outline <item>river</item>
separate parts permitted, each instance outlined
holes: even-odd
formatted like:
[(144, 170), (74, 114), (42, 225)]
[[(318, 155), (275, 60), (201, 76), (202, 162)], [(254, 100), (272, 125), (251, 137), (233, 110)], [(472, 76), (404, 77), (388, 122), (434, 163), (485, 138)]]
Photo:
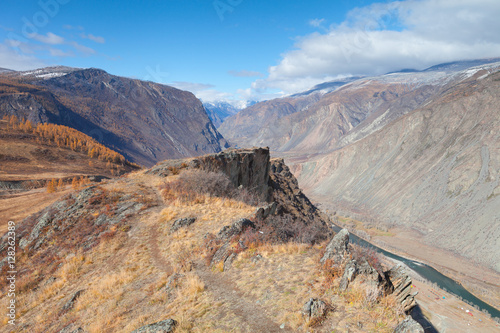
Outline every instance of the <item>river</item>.
[[(478, 306), (481, 310), (485, 310), (493, 317), (500, 318), (500, 311), (475, 296), (454, 280), (444, 275), (435, 269), (423, 263), (408, 259), (392, 253), (378, 247), (362, 239), (351, 233), (350, 236), (350, 241), (361, 246), (373, 248), (376, 251), (388, 257), (396, 260), (402, 262), (429, 282), (434, 283), (442, 289), (455, 295), (458, 296), (470, 304)], [(333, 229), (336, 233), (342, 229), (334, 225)]]

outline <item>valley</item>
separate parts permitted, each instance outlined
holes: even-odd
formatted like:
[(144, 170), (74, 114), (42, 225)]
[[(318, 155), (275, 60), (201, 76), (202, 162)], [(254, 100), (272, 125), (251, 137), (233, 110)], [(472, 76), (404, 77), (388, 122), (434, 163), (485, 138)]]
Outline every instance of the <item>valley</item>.
[[(438, 66), (417, 72), (398, 72), (375, 77), (357, 77), (320, 84), (307, 92), (252, 104), (240, 111), (228, 104), (203, 105), (192, 94), (162, 85), (113, 76), (101, 70), (57, 67), (28, 72), (2, 72), (0, 83), (0, 172), (1, 234), (8, 230), (6, 221), (15, 220), (23, 275), (19, 283), (20, 306), (24, 309), (16, 332), (129, 332), (168, 320), (180, 332), (204, 331), (275, 332), (325, 332), (340, 326), (352, 332), (393, 332), (409, 313), (428, 332), (474, 332), (470, 325), (484, 332), (496, 332), (499, 324), (474, 308), (474, 321), (463, 311), (472, 307), (448, 292), (444, 292), (401, 263), (357, 248), (354, 241), (332, 254), (328, 267), (321, 263), (339, 236), (348, 230), (397, 255), (428, 264), (460, 284), (493, 307), (500, 308), (500, 276), (498, 264), (499, 212), (498, 98), (500, 90), (498, 58), (478, 62)], [(308, 299), (325, 307), (325, 312), (314, 318), (305, 316)], [(125, 108), (135, 88), (147, 95), (132, 111)], [(265, 148), (224, 149), (229, 146), (269, 146)], [(346, 229), (334, 236), (332, 223)], [(99, 316), (96, 311), (110, 313), (109, 317)]]

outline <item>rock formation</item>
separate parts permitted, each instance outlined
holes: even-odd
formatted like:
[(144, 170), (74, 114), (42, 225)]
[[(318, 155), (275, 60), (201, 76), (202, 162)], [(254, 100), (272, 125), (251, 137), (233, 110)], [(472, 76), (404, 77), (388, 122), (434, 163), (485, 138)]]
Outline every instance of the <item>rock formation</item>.
[(323, 301), (319, 299), (310, 298), (304, 305), (302, 309), (302, 316), (307, 322), (316, 321), (323, 319), (326, 315), (330, 307)]
[(400, 322), (396, 328), (395, 327), (394, 333), (424, 333), (424, 330), (420, 324), (414, 320), (409, 316), (407, 316), (401, 323)]
[(133, 331), (132, 333), (169, 333), (173, 332), (175, 327), (177, 323), (175, 320), (171, 319), (167, 319), (162, 321), (144, 326), (140, 328)]
[(417, 294), (417, 292), (412, 293), (411, 290), (412, 281), (402, 265), (396, 265), (387, 272), (388, 276), (394, 287), (394, 294), (399, 303), (403, 306), (404, 311), (408, 313), (416, 304), (416, 302), (414, 298)]
[(411, 288), (412, 280), (401, 265), (396, 265), (386, 272), (381, 273), (375, 269), (365, 257), (353, 258), (349, 246), (349, 233), (347, 229), (341, 229), (332, 239), (326, 247), (324, 256), (320, 260), (321, 264), (329, 260), (333, 260), (333, 265), (344, 269), (339, 285), (339, 289), (343, 291), (347, 290), (350, 283), (359, 278), (365, 285), (373, 290), (378, 290), (377, 297), (394, 293), (397, 301), (401, 304), (404, 311), (408, 314), (416, 304), (414, 297), (418, 293), (411, 293)]
[(347, 229), (343, 229), (337, 233), (331, 240), (328, 244), (325, 250), (325, 253), (319, 262), (323, 263), (327, 260), (333, 260), (335, 265), (342, 265), (347, 258), (350, 252), (348, 248), (349, 240), (349, 233)]

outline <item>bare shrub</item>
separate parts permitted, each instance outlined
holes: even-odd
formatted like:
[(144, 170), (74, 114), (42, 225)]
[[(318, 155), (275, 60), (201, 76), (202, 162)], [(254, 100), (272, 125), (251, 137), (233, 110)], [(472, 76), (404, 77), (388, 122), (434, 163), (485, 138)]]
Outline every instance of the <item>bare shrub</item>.
[(198, 170), (186, 170), (180, 173), (178, 179), (165, 183), (162, 187), (164, 198), (168, 200), (177, 198), (187, 202), (195, 201), (199, 196), (206, 195), (216, 197), (228, 198), (238, 200), (246, 203), (250, 205), (254, 205), (259, 202), (258, 195), (247, 189), (237, 189), (230, 180), (227, 175), (222, 172), (214, 172)]
[(271, 216), (263, 221), (255, 221), (258, 230), (263, 232), (266, 230), (264, 242), (275, 243), (283, 243), (291, 241), (309, 244), (315, 244), (324, 239), (324, 234), (319, 226), (314, 223), (305, 223), (304, 221), (289, 214), (282, 215)]
[(360, 262), (365, 260), (375, 269), (379, 272), (379, 274), (383, 275), (383, 268), (381, 264), (381, 257), (379, 253), (372, 248), (364, 247), (355, 244), (351, 244), (352, 258)]

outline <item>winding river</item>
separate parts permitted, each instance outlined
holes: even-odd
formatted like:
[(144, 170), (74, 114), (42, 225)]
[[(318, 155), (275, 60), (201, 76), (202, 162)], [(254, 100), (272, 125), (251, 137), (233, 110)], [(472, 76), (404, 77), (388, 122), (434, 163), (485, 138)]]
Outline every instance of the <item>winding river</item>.
[[(475, 296), (468, 291), (460, 284), (454, 280), (442, 274), (434, 268), (422, 263), (399, 256), (380, 248), (362, 239), (351, 233), (350, 236), (350, 241), (361, 246), (370, 247), (388, 257), (396, 260), (402, 262), (429, 282), (434, 283), (442, 289), (455, 295), (460, 297), (469, 303), (477, 306), (482, 310), (486, 311), (493, 317), (500, 318), (500, 311)], [(337, 226), (332, 226), (333, 229), (336, 233), (342, 229)]]

